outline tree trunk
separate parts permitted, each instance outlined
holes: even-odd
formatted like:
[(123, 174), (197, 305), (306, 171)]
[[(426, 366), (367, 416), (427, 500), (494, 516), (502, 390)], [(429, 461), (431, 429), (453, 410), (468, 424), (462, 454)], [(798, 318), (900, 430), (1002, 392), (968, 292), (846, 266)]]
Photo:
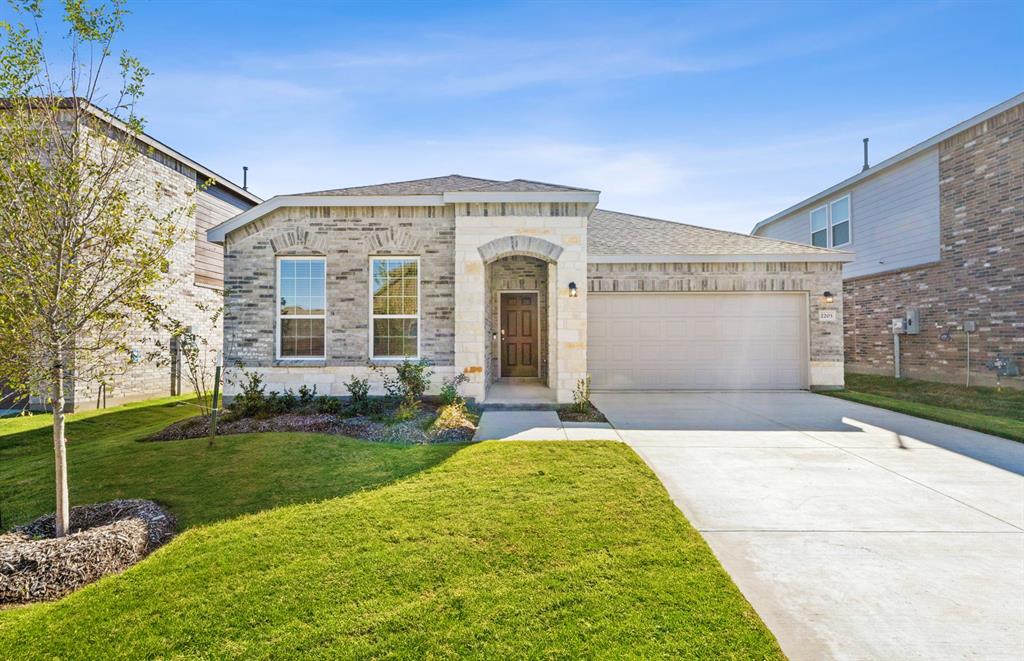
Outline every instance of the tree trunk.
[(65, 420), (64, 367), (59, 361), (53, 368), (53, 436), (55, 459), (55, 474), (56, 496), (55, 531), (56, 537), (62, 537), (67, 533), (69, 526), (69, 498), (67, 476), (66, 447), (65, 442)]

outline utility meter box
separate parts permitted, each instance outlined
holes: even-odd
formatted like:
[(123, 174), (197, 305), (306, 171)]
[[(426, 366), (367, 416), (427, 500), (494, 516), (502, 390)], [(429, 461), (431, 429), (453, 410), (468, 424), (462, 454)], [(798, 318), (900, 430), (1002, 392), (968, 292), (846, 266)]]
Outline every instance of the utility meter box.
[(905, 330), (906, 334), (915, 335), (920, 333), (920, 321), (919, 310), (916, 308), (907, 308), (905, 316)]
[(893, 334), (904, 334), (907, 332), (906, 325), (906, 320), (903, 318), (893, 318), (891, 324)]

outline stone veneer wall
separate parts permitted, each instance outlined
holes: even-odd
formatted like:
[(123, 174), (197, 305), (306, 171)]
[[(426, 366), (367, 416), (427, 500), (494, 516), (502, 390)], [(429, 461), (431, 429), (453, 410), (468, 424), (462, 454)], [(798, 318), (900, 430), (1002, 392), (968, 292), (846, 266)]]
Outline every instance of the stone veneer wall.
[[(500, 332), (500, 294), (505, 291), (537, 290), (538, 294), (539, 338), (538, 348), (539, 364), (539, 375), (546, 384), (548, 377), (548, 264), (539, 259), (525, 256), (511, 256), (494, 261), (487, 265), (489, 294), (487, 298), (486, 325), (485, 332), (487, 339)], [(489, 386), (499, 375), (500, 341), (488, 341), (486, 382)]]
[[(995, 375), (984, 364), (1000, 353), (1012, 355), (1024, 353), (1024, 106), (1017, 106), (939, 144), (940, 210), (940, 262), (919, 268), (852, 279), (845, 282), (846, 352), (847, 368), (856, 372), (893, 375), (893, 339), (888, 327), (892, 318), (903, 316), (907, 307), (918, 307), (921, 321), (921, 334), (901, 337), (901, 365), (903, 376), (958, 383), (966, 381), (966, 338), (962, 331), (964, 319), (976, 321), (977, 331), (971, 338), (971, 381), (977, 384), (995, 384)], [(1003, 384), (1024, 388), (1024, 378), (1003, 378)], [(952, 340), (943, 343), (939, 336), (949, 330)], [(1015, 357), (1024, 369), (1024, 357)]]
[[(214, 347), (220, 347), (222, 340), (221, 321), (211, 321), (212, 312), (222, 306), (222, 290), (195, 285), (195, 239), (197, 215), (188, 216), (183, 214), (180, 220), (186, 237), (177, 243), (168, 255), (170, 263), (167, 275), (153, 291), (153, 295), (165, 306), (169, 316), (190, 326)], [(129, 346), (141, 352), (142, 360), (135, 364), (125, 364), (122, 373), (112, 378), (106, 394), (107, 406), (171, 394), (171, 371), (169, 351), (157, 351), (155, 344), (159, 340), (166, 349), (170, 339), (166, 332), (154, 332), (140, 319), (129, 337)], [(134, 173), (138, 190), (144, 191), (155, 215), (163, 215), (191, 204), (189, 194), (196, 190), (196, 172), (159, 152), (138, 158)], [(69, 390), (70, 407), (74, 410), (86, 410), (97, 407), (98, 384), (78, 379)], [(219, 209), (220, 217), (202, 220), (217, 225), (241, 211), (224, 204), (203, 206)], [(188, 381), (184, 373), (181, 378), (182, 392), (189, 392)], [(148, 359), (156, 351), (161, 359)], [(211, 311), (203, 312), (198, 306), (208, 307)], [(210, 196), (203, 191), (197, 196)]]
[[(742, 263), (673, 263), (613, 264), (593, 263), (588, 266), (588, 289), (592, 292), (807, 292), (809, 304), (810, 382), (811, 387), (834, 387), (843, 385), (843, 363), (842, 272), (840, 263), (826, 262), (746, 262)], [(834, 309), (839, 312), (837, 321), (829, 322), (819, 320), (819, 310)], [(826, 290), (836, 295), (833, 304), (826, 304), (822, 295)]]
[[(316, 385), (319, 394), (346, 396), (345, 384), (353, 375), (371, 378), (374, 394), (383, 394), (379, 377), (369, 369), (369, 257), (386, 255), (419, 256), (421, 296), (420, 327), (422, 357), (434, 362), (435, 375), (430, 393), (436, 393), (442, 378), (454, 374), (455, 336), (453, 313), (455, 307), (454, 260), (455, 220), (450, 208), (440, 207), (300, 207), (279, 209), (229, 234), (225, 243), (225, 281), (228, 292), (225, 316), (225, 362), (229, 383), (225, 385), (225, 396), (234, 397), (243, 369), (261, 372), (269, 391)], [(326, 257), (327, 337), (325, 360), (276, 360), (275, 334), (276, 256), (321, 255)]]
[[(538, 203), (510, 204), (454, 204), (456, 216), (455, 268), (456, 320), (455, 364), (471, 379), (465, 388), (466, 394), (481, 401), (485, 400), (487, 383), (485, 369), (488, 362), (490, 337), (487, 333), (486, 314), (487, 283), (486, 268), (479, 249), (493, 241), (515, 236), (541, 239), (561, 249), (553, 266), (549, 268), (548, 288), (549, 292), (549, 384), (559, 402), (572, 402), (572, 390), (578, 380), (586, 374), (586, 292), (575, 298), (568, 297), (569, 282), (583, 283), (586, 279), (587, 265), (586, 231), (587, 227), (587, 205)], [(529, 254), (513, 249), (509, 254)]]

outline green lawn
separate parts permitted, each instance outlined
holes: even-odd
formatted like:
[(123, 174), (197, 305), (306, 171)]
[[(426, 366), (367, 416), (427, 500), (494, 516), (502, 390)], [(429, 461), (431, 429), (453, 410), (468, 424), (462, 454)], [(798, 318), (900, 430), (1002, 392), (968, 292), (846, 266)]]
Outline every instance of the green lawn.
[[(278, 506), (343, 495), (405, 477), (446, 459), (459, 448), (449, 445), (400, 447), (354, 442), (331, 436), (304, 434), (259, 434), (219, 437), (211, 449), (205, 439), (152, 443), (138, 441), (175, 420), (196, 414), (194, 408), (169, 399), (70, 416), (68, 455), (70, 489), (72, 505), (119, 498), (148, 498), (164, 504), (176, 515), (182, 528), (229, 518)], [(22, 523), (54, 510), (53, 454), (49, 416), (0, 420), (0, 508), (6, 526)]]
[(896, 379), (891, 377), (846, 373), (846, 390), (821, 393), (828, 395), (913, 415), (1024, 442), (1024, 390), (1009, 388), (997, 389), (982, 387), (970, 387), (909, 379)]
[[(653, 475), (626, 445), (611, 443), (498, 443), (421, 447), (374, 445), (324, 435), (270, 434), (223, 437), (209, 450), (204, 439), (154, 444), (132, 440), (187, 412), (165, 403), (78, 417), (70, 427), (74, 503), (120, 496), (153, 497), (171, 507), (189, 529), (125, 574), (105, 579), (58, 602), (0, 611), (0, 658), (223, 657), (623, 657), (782, 658), (775, 641)], [(47, 433), (20, 419), (13, 427), (0, 427), (0, 475), (5, 501), (35, 515), (50, 508)]]

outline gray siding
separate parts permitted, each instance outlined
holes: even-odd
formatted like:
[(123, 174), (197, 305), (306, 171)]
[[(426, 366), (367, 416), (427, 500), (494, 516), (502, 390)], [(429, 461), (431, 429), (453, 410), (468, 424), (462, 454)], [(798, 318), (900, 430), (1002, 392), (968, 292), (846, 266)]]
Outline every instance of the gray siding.
[[(844, 279), (911, 267), (938, 261), (940, 257), (939, 190), (939, 149), (935, 148), (829, 197), (828, 202), (851, 193), (852, 243), (840, 248), (856, 253), (856, 259), (844, 266)], [(808, 206), (761, 229), (757, 235), (802, 243), (810, 243), (810, 210), (820, 206), (820, 202)]]

